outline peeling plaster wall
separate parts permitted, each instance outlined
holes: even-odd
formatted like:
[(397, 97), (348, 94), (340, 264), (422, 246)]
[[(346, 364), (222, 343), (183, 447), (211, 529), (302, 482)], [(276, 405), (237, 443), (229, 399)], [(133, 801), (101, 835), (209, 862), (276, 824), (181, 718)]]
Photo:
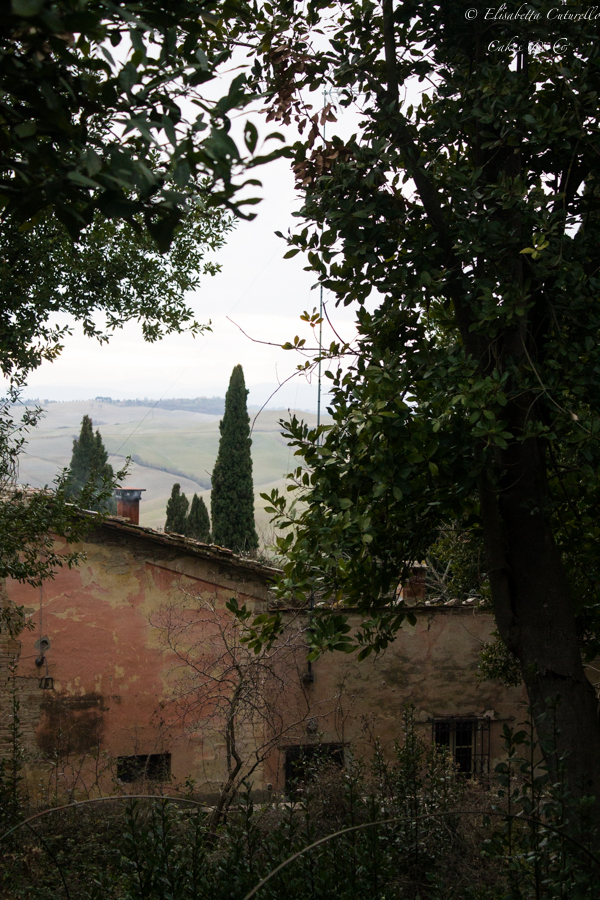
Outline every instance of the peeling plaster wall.
[[(417, 607), (411, 610), (416, 615), (416, 625), (404, 623), (395, 640), (379, 657), (371, 656), (358, 664), (355, 657), (337, 653), (325, 654), (312, 664), (312, 681), (305, 687), (314, 711), (315, 720), (298, 743), (311, 744), (317, 739), (325, 743), (348, 743), (356, 755), (370, 757), (373, 747), (368, 735), (377, 736), (384, 748), (392, 749), (394, 744), (402, 735), (402, 714), (405, 706), (413, 707), (417, 730), (426, 741), (431, 740), (433, 718), (490, 716), (490, 772), (503, 756), (502, 728), (505, 722), (516, 724), (525, 717), (527, 697), (524, 688), (509, 688), (496, 681), (478, 681), (478, 659), (482, 644), (491, 639), (495, 624), (491, 614), (461, 607)], [(269, 763), (269, 777), (275, 789), (284, 789), (284, 751), (272, 754)], [(359, 616), (350, 614), (350, 622), (358, 626)]]
[[(164, 650), (156, 615), (168, 604), (180, 605), (191, 597), (216, 598), (220, 608), (233, 596), (251, 606), (267, 599), (267, 579), (250, 574), (234, 562), (205, 559), (184, 550), (157, 545), (142, 534), (117, 532), (101, 526), (83, 543), (74, 548), (85, 553), (86, 559), (71, 569), (59, 569), (54, 579), (44, 583), (42, 590), (10, 581), (5, 585), (10, 600), (29, 609), (34, 630), (21, 633), (19, 641), (5, 642), (1, 650), (0, 740), (6, 740), (9, 698), (8, 662), (18, 656), (17, 681), (21, 706), (20, 717), (30, 771), (30, 790), (40, 798), (57, 790), (84, 793), (93, 785), (100, 790), (114, 789), (116, 757), (170, 752), (173, 780), (181, 783), (190, 776), (202, 783), (223, 781), (226, 769), (218, 740), (207, 743), (184, 734), (181, 728), (161, 724), (160, 701), (170, 696), (173, 660)], [(47, 666), (35, 667), (40, 637), (48, 638), (50, 646), (45, 654)], [(53, 690), (40, 689), (40, 677), (53, 678)], [(66, 549), (65, 542), (57, 538), (56, 546)]]
[[(115, 791), (117, 757), (170, 752), (174, 783), (194, 779), (200, 792), (214, 793), (227, 776), (223, 735), (212, 723), (210, 707), (194, 712), (206, 727), (184, 728), (176, 716), (165, 713), (160, 704), (171, 697), (177, 678), (173, 654), (165, 650), (159, 612), (170, 606), (179, 610), (194, 597), (216, 601), (221, 614), (231, 596), (263, 612), (267, 607), (270, 569), (219, 553), (140, 528), (106, 524), (98, 527), (79, 548), (87, 556), (78, 567), (62, 569), (40, 589), (8, 581), (6, 588), (10, 601), (27, 607), (34, 630), (23, 632), (18, 642), (5, 637), (0, 645), (0, 754), (8, 744), (10, 720), (10, 662), (18, 657), (15, 681), (21, 704), (20, 716), (29, 769), (29, 787), (32, 800), (47, 800), (52, 796)], [(290, 727), (280, 745), (253, 775), (254, 788), (283, 789), (285, 747), (321, 742), (352, 744), (357, 755), (369, 755), (369, 733), (376, 735), (389, 748), (400, 737), (403, 705), (412, 704), (422, 736), (430, 740), (432, 717), (489, 715), (491, 723), (491, 766), (502, 754), (502, 723), (522, 719), (525, 691), (477, 680), (477, 660), (482, 643), (489, 640), (494, 626), (491, 615), (460, 607), (416, 607), (416, 625), (405, 624), (385, 653), (357, 664), (355, 657), (328, 653), (314, 663), (310, 680), (302, 651), (295, 654), (293, 667), (282, 674), (281, 717)], [(43, 667), (35, 667), (41, 636), (51, 641)], [(53, 679), (53, 691), (40, 688), (40, 677)], [(256, 735), (250, 727), (242, 738), (249, 746)], [(301, 614), (298, 628), (307, 627), (308, 619)]]

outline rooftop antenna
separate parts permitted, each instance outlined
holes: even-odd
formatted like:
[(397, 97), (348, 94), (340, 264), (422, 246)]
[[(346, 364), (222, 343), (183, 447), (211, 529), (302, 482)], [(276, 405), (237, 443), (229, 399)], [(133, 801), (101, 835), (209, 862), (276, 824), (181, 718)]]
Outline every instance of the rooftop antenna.
[[(320, 287), (319, 318), (319, 333), (318, 346), (319, 350), (318, 373), (317, 423), (317, 431), (320, 425), (321, 415), (321, 392), (322, 370), (321, 356), (322, 350), (322, 331), (323, 309), (323, 286), (321, 282)], [(314, 674), (312, 670), (312, 664), (309, 659), (307, 673), (305, 677), (308, 684), (314, 682)], [(310, 595), (310, 602), (309, 606), (310, 610), (314, 610), (314, 589)], [(325, 107), (327, 96), (327, 90), (323, 89), (323, 104)], [(323, 138), (326, 139), (326, 120), (323, 124)], [(320, 434), (317, 435), (317, 446), (320, 446)]]
[[(322, 375), (321, 370), (322, 333), (323, 300), (323, 287), (321, 283), (320, 287), (319, 322), (319, 335), (318, 346), (319, 350), (318, 371), (318, 388), (317, 411), (317, 429), (319, 428), (321, 415), (321, 379)], [(317, 445), (320, 445), (320, 433), (317, 438)]]
[[(317, 410), (317, 429), (319, 429), (321, 420), (321, 398), (322, 366), (321, 360), (322, 350), (322, 332), (323, 310), (323, 286), (321, 282), (320, 287), (319, 318), (319, 337), (318, 346), (319, 350), (318, 373), (318, 387)], [(328, 92), (324, 87), (323, 94), (323, 106), (325, 107)], [(326, 139), (326, 119), (323, 125), (323, 134), (324, 142)], [(317, 447), (320, 443), (321, 437), (318, 433), (317, 440)]]

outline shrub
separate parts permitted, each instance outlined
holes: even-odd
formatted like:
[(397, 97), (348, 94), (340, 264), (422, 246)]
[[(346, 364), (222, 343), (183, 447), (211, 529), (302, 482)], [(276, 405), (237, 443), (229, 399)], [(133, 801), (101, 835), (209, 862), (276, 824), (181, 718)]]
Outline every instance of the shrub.
[(216, 832), (210, 826), (210, 810), (197, 805), (192, 808), (173, 798), (82, 806), (48, 815), (36, 823), (37, 837), (22, 835), (20, 853), (4, 858), (4, 900), (30, 896), (34, 884), (36, 900), (67, 896), (67, 900), (242, 900), (260, 881), (274, 872), (256, 894), (257, 900), (437, 900), (596, 900), (600, 894), (600, 862), (594, 862), (595, 839), (589, 825), (590, 799), (573, 801), (559, 784), (550, 784), (529, 722), (525, 729), (505, 729), (507, 759), (497, 767), (498, 783), (494, 791), (458, 773), (451, 758), (418, 738), (410, 710), (403, 720), (404, 737), (389, 760), (375, 739), (370, 762), (348, 760), (343, 769), (316, 753), (302, 767), (302, 784), (279, 802), (256, 805), (249, 784)]

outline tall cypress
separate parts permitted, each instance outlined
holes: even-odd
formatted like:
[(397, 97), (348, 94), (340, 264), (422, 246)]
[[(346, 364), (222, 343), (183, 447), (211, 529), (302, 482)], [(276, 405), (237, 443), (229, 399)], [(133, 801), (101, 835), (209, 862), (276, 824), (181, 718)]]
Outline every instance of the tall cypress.
[[(67, 495), (76, 502), (85, 486), (91, 481), (99, 490), (114, 477), (113, 467), (108, 463), (108, 454), (104, 446), (99, 429), (94, 436), (92, 419), (84, 414), (79, 438), (74, 440), (67, 485)], [(116, 512), (116, 501), (112, 498), (100, 503), (89, 503), (90, 508), (113, 513)]]
[(181, 488), (179, 482), (173, 485), (171, 496), (167, 503), (166, 514), (165, 531), (172, 532), (183, 535), (187, 534), (187, 515), (189, 506), (189, 502), (185, 494), (181, 492)]
[(203, 499), (196, 494), (194, 494), (187, 519), (186, 528), (186, 535), (196, 539), (205, 543), (212, 543), (212, 538), (210, 531), (210, 521), (208, 511)]
[(247, 395), (242, 366), (237, 364), (233, 369), (225, 401), (225, 413), (219, 425), (221, 435), (217, 459), (212, 473), (211, 512), (214, 542), (237, 552), (250, 552), (258, 548), (258, 538), (255, 527), (250, 428), (250, 423), (247, 408)]

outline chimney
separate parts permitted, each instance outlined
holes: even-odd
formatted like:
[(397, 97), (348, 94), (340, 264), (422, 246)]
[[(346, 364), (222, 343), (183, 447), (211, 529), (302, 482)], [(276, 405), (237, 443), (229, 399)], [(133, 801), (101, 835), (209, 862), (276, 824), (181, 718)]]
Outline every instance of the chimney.
[(396, 595), (409, 603), (413, 601), (419, 602), (424, 600), (426, 596), (426, 583), (425, 578), (427, 567), (425, 563), (413, 563), (410, 567), (410, 573), (407, 579), (404, 583), (399, 585), (396, 591)]
[(117, 515), (123, 517), (128, 518), (132, 524), (139, 524), (139, 505), (141, 497), (141, 493), (147, 489), (127, 488), (116, 488), (115, 495), (117, 499)]

